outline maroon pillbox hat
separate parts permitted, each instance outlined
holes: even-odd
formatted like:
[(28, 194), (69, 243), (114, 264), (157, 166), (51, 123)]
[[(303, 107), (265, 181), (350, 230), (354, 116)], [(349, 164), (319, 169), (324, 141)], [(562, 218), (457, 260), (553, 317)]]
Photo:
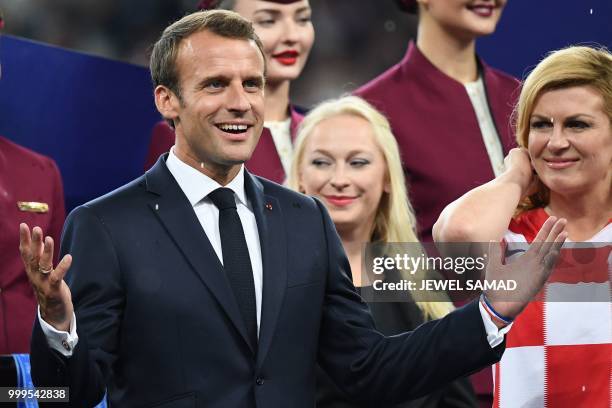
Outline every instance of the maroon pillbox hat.
[[(198, 10), (209, 10), (217, 8), (221, 0), (200, 0), (197, 6)], [(301, 0), (262, 0), (265, 1), (282, 4), (288, 4), (293, 3)]]

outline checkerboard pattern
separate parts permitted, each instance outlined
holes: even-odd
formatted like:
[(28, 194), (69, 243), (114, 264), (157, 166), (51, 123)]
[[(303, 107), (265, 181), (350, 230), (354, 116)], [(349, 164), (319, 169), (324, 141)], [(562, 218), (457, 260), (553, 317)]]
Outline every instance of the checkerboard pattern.
[[(494, 408), (534, 407), (612, 408), (612, 293), (610, 283), (612, 272), (612, 223), (608, 225), (591, 239), (592, 245), (588, 248), (562, 249), (560, 259), (551, 277), (538, 297), (539, 301), (532, 302), (515, 321), (513, 327), (507, 335), (507, 349), (502, 359), (493, 369), (495, 387)], [(520, 224), (514, 223), (505, 238), (510, 249), (513, 244), (524, 244), (535, 236), (531, 230), (522, 232)]]

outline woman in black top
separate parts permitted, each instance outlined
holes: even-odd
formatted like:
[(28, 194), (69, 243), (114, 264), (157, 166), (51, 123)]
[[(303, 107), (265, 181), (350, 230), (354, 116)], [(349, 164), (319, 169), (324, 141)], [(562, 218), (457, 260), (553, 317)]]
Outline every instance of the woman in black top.
[[(364, 299), (381, 300), (371, 284), (377, 277), (362, 268), (362, 251), (364, 242), (383, 243), (402, 242), (421, 254), (422, 249), (416, 236), (414, 213), (407, 197), (406, 186), (397, 144), (386, 118), (361, 98), (350, 96), (323, 103), (310, 112), (299, 128), (293, 163), (288, 182), (290, 187), (321, 199), (326, 206), (341, 238), (351, 267), (353, 281)], [(391, 335), (415, 328), (425, 321), (440, 318), (453, 309), (447, 295), (438, 293), (435, 301), (414, 301), (407, 292), (400, 292), (393, 302), (381, 301), (369, 302), (377, 328), (385, 335)], [(404, 403), (400, 407), (476, 407), (476, 401), (468, 379), (459, 379), (422, 398)], [(359, 401), (349, 401), (343, 392), (336, 387), (320, 368), (318, 378), (318, 407), (359, 407)], [(420, 271), (413, 275), (406, 272), (391, 271), (384, 273), (384, 281), (412, 280), (432, 277), (435, 272)]]

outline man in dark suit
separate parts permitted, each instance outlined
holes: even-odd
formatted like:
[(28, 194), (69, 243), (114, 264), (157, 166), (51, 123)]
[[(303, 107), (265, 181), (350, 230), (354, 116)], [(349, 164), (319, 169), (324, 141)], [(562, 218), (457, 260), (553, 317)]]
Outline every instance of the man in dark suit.
[[(38, 297), (41, 312), (34, 329), (31, 354), (33, 380), (39, 386), (70, 386), (71, 406), (88, 407), (100, 400), (106, 387), (111, 405), (131, 407), (313, 407), (315, 399), (315, 364), (318, 360), (340, 386), (361, 403), (385, 404), (426, 393), (440, 384), (497, 361), (503, 351), (503, 323), (496, 326), (476, 302), (407, 334), (386, 338), (376, 331), (368, 310), (353, 288), (348, 263), (330, 218), (321, 203), (245, 172), (243, 164), (252, 154), (262, 129), (265, 65), (261, 45), (248, 22), (233, 12), (215, 11), (190, 14), (166, 29), (150, 57), (156, 104), (161, 114), (176, 125), (176, 145), (150, 171), (130, 184), (74, 210), (69, 217), (62, 241), (63, 260), (54, 268), (50, 256), (54, 242), (38, 229), (21, 225), (21, 253)], [(549, 242), (544, 250), (510, 271), (516, 275), (545, 276), (550, 267), (540, 258), (556, 247)], [(500, 313), (515, 317), (527, 300), (513, 303), (493, 302)], [(554, 239), (562, 230), (561, 222), (542, 229)], [(497, 262), (491, 273), (508, 273), (508, 267)]]

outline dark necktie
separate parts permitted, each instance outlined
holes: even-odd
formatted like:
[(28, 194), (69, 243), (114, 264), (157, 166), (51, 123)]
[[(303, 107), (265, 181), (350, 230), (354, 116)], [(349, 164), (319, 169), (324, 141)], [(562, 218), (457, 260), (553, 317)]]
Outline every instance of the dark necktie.
[(256, 350), (257, 343), (257, 324), (254, 279), (247, 245), (244, 233), (237, 209), (233, 191), (228, 188), (219, 188), (211, 192), (208, 196), (219, 210), (219, 229), (220, 233), (224, 268), (244, 320), (251, 343)]

